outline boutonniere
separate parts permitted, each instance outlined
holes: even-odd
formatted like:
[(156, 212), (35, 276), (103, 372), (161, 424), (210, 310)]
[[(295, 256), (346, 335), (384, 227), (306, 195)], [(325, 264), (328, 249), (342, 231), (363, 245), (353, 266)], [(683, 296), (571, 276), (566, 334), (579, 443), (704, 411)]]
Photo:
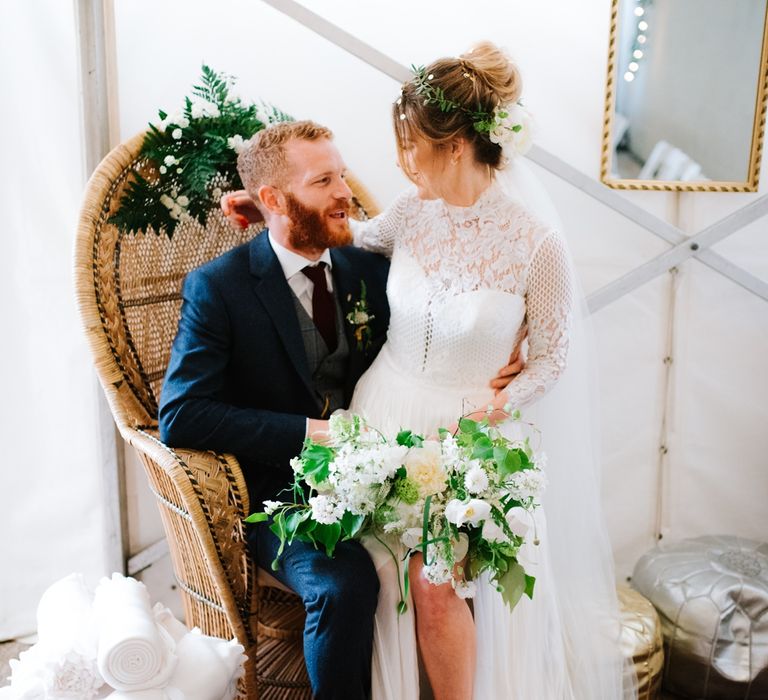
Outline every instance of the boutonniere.
[[(370, 344), (371, 332), (370, 321), (376, 317), (370, 313), (367, 300), (367, 289), (364, 281), (361, 279), (361, 288), (360, 297), (354, 303), (351, 311), (346, 315), (346, 319), (354, 328), (354, 333), (357, 343), (357, 350), (362, 351), (367, 350)], [(348, 303), (352, 301), (352, 296), (350, 293), (347, 298)]]

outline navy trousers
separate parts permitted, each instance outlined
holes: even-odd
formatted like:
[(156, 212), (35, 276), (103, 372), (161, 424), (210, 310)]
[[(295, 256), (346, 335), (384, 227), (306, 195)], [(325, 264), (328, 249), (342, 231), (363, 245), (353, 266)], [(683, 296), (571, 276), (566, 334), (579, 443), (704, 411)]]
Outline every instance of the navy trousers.
[(304, 651), (307, 669), (315, 698), (319, 700), (363, 700), (370, 696), (373, 626), (379, 586), (379, 580), (369, 554), (358, 541), (339, 542), (332, 558), (308, 543), (296, 542), (284, 549), (277, 572), (270, 569), (277, 552), (280, 540), (269, 530), (268, 522), (250, 526), (248, 534), (249, 550), (259, 566), (289, 587), (301, 597), (307, 614), (304, 633)]

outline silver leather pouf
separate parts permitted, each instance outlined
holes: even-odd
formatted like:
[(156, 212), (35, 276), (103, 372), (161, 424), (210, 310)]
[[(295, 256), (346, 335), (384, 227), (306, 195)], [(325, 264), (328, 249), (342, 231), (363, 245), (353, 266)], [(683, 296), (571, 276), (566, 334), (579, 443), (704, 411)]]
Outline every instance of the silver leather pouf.
[(645, 554), (638, 562), (633, 573), (632, 586), (652, 602), (660, 614), (665, 649), (664, 689), (685, 698), (700, 700), (768, 700), (768, 544), (730, 536), (705, 536), (659, 547)]

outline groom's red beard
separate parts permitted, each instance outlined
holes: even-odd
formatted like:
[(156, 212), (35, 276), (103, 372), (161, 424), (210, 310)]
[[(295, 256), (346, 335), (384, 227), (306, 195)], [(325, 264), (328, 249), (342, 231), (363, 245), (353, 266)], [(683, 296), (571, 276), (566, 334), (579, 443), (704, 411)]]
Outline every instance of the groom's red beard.
[[(321, 251), (325, 249), (352, 244), (352, 235), (348, 224), (349, 200), (337, 199), (334, 204), (322, 211), (303, 205), (292, 193), (286, 193), (287, 214), (291, 221), (289, 239), (292, 247), (297, 250), (306, 250)], [(332, 229), (329, 218), (331, 213), (342, 211), (346, 214), (343, 219), (339, 219), (337, 225)]]

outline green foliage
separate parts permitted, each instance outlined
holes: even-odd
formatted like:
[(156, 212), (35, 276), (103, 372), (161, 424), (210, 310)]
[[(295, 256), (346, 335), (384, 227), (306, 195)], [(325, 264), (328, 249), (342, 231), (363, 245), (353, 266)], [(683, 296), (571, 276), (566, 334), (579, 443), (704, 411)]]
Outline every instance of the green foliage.
[(421, 447), (425, 439), (421, 436), (413, 433), (409, 430), (404, 430), (397, 433), (396, 440), (397, 444), (406, 447)]
[(239, 137), (245, 141), (271, 123), (293, 120), (290, 116), (270, 105), (246, 104), (231, 94), (232, 78), (203, 65), (200, 83), (192, 87), (192, 97), (186, 97), (182, 111), (172, 117), (159, 109), (159, 123), (150, 123), (139, 156), (133, 178), (124, 191), (117, 211), (109, 220), (125, 233), (153, 230), (157, 234), (164, 233), (171, 237), (180, 222), (195, 221), (204, 226), (211, 210), (218, 210), (222, 192), (243, 188), (236, 168), (237, 154), (230, 139)]
[(515, 561), (509, 567), (498, 579), (497, 583), (503, 599), (510, 609), (516, 605), (522, 595), (526, 590), (527, 586), (526, 575), (522, 566)]

